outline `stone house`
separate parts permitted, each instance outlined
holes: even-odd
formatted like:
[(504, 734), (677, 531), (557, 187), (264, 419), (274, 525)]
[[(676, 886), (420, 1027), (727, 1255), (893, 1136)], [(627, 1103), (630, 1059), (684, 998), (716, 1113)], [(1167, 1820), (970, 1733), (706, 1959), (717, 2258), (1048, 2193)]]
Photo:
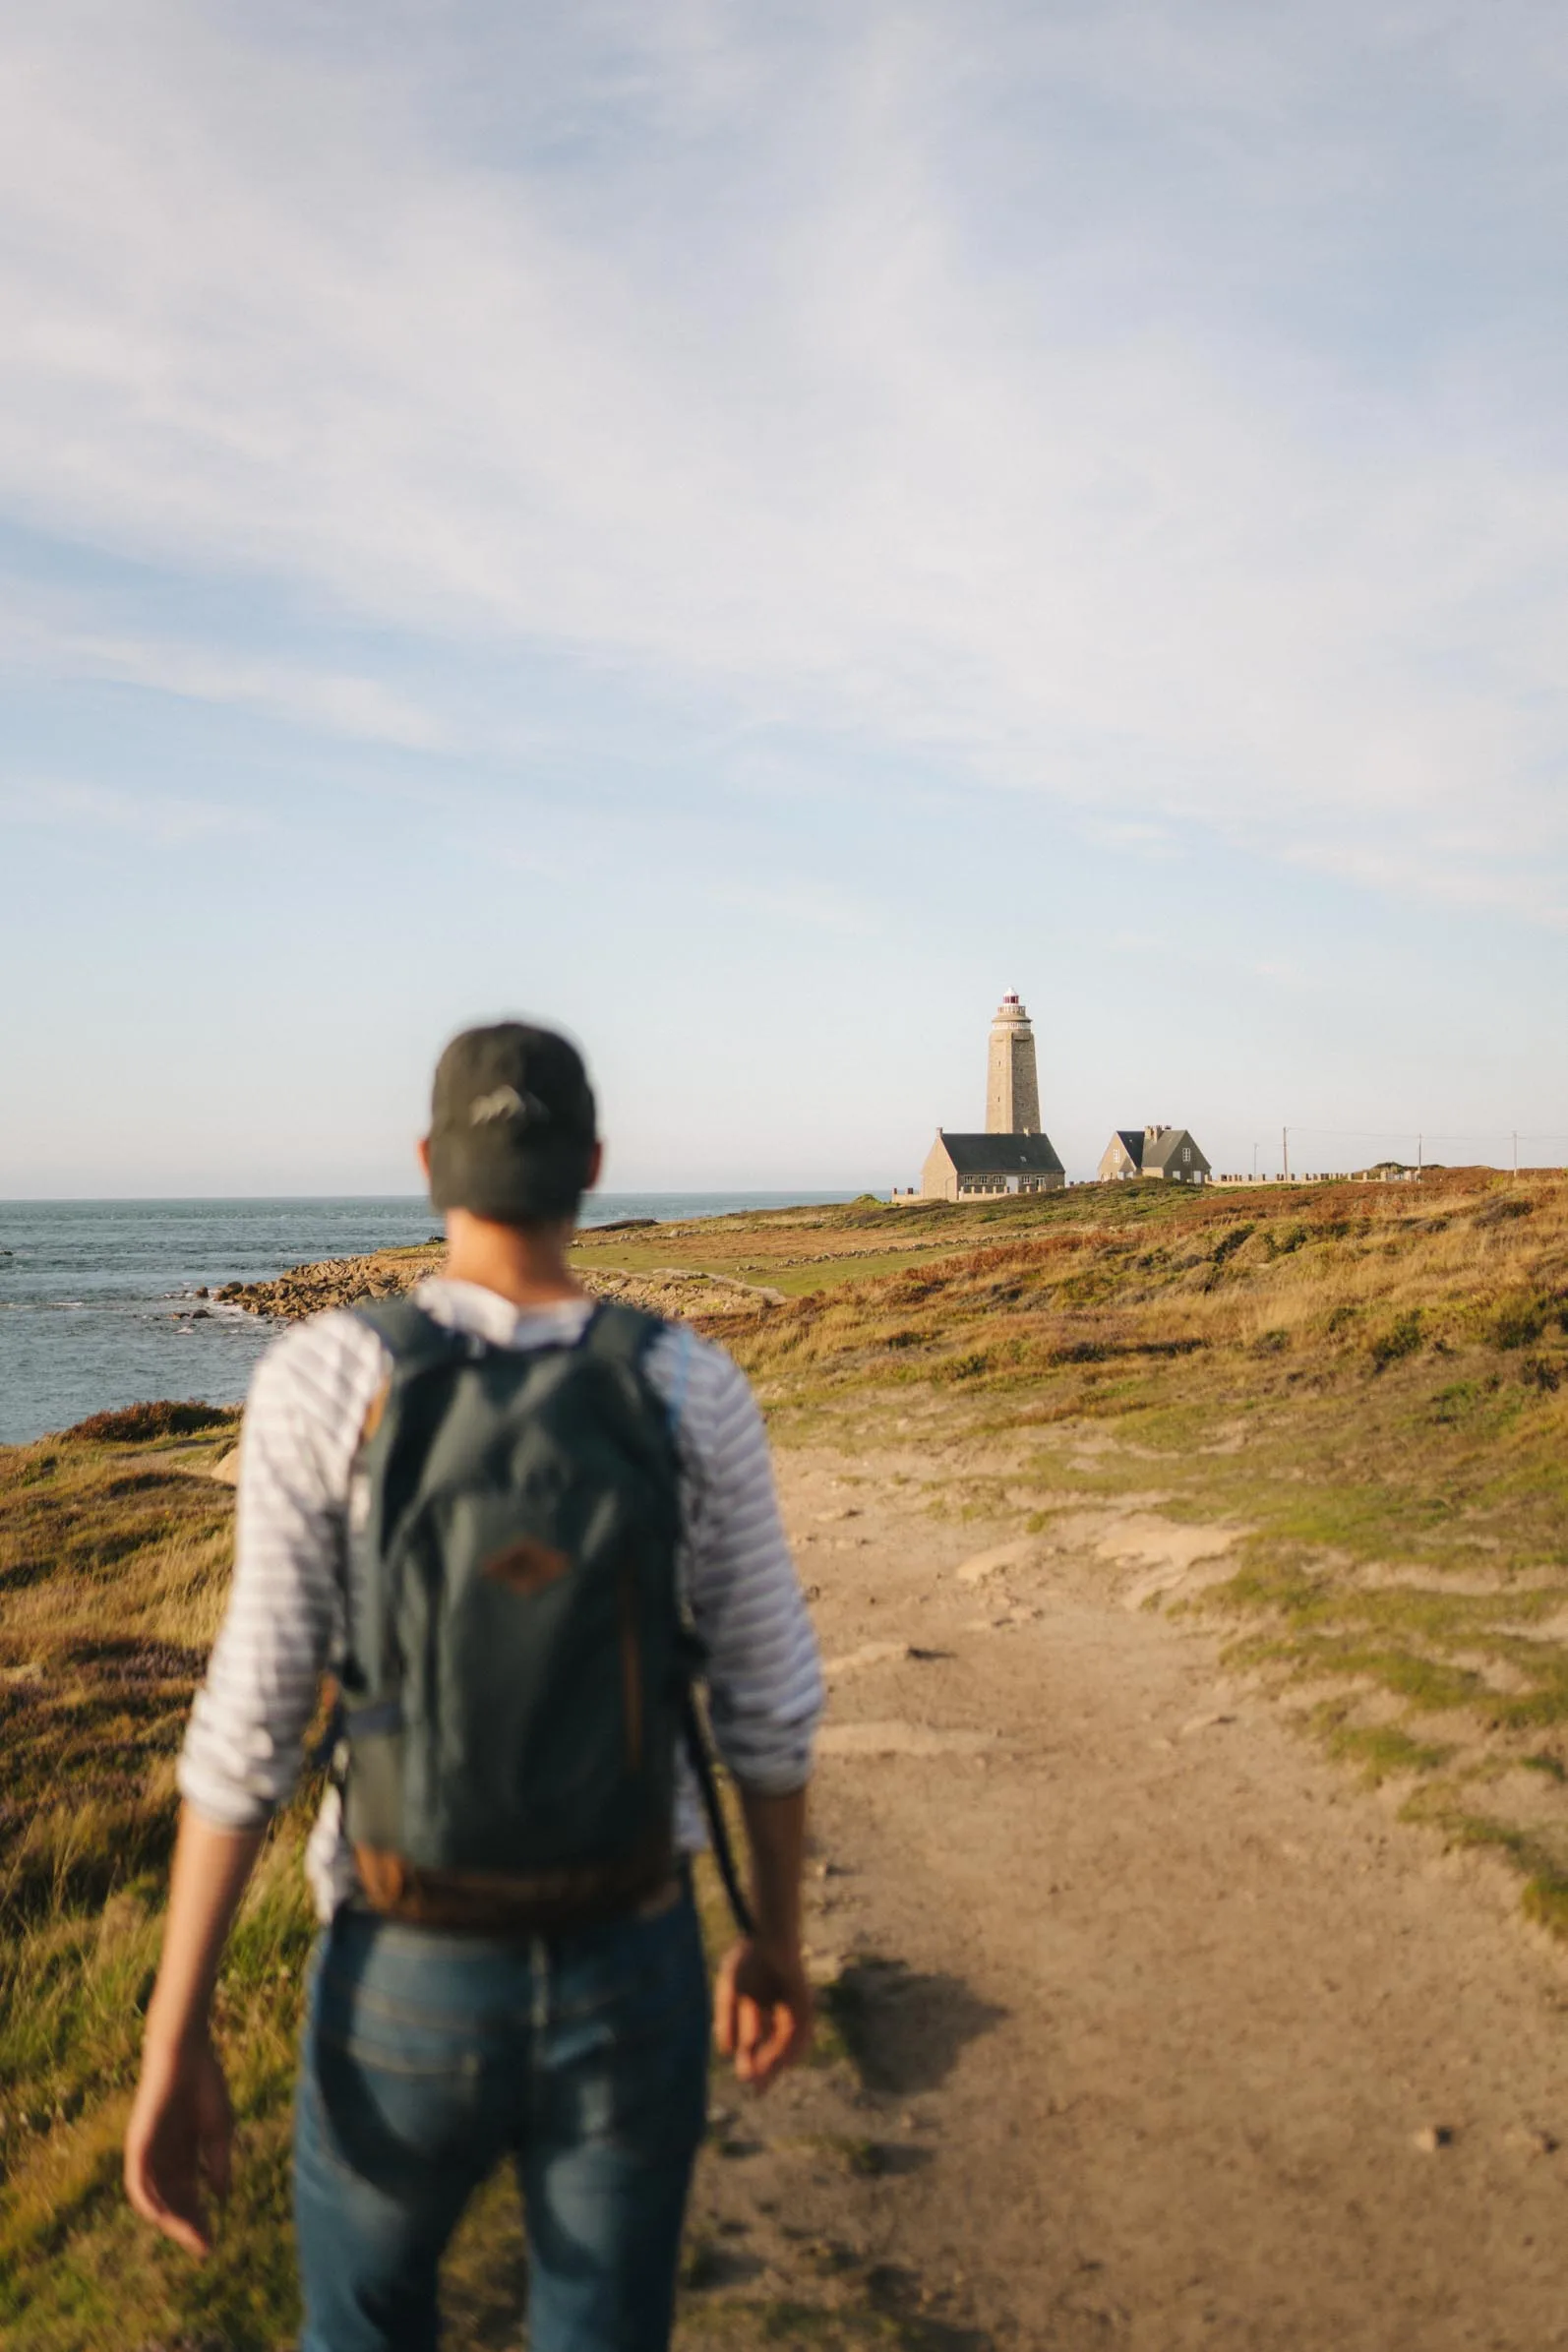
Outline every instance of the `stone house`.
[(1045, 1191), (1061, 1188), (1065, 1182), (1064, 1168), (1047, 1136), (1041, 1133), (954, 1133), (939, 1129), (922, 1170), (920, 1196), (926, 1199), (949, 1199)]
[(1156, 1177), (1201, 1184), (1210, 1177), (1210, 1164), (1187, 1129), (1152, 1123), (1141, 1130), (1116, 1130), (1099, 1162), (1098, 1175), (1102, 1181), (1140, 1177)]

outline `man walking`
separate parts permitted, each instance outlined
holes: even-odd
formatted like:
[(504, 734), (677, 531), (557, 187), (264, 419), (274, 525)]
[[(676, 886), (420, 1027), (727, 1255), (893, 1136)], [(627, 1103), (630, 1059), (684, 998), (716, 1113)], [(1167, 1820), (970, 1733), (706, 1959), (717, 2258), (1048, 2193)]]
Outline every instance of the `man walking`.
[(668, 2343), (681, 2220), (705, 2110), (707, 1991), (687, 1861), (703, 1839), (688, 1692), (699, 1657), (714, 1736), (741, 1791), (755, 1917), (719, 1970), (714, 2029), (742, 2081), (762, 2088), (805, 2045), (812, 2011), (799, 1941), (806, 1790), (822, 1687), (814, 1642), (778, 1518), (762, 1423), (742, 1373), (691, 1331), (589, 1300), (567, 1258), (578, 1203), (600, 1170), (593, 1098), (578, 1055), (554, 1033), (508, 1022), (456, 1037), (438, 1064), (424, 1165), (449, 1236), (447, 1271), (402, 1301), (319, 1315), (273, 1342), (256, 1372), (244, 1422), (233, 1592), (180, 1760), (182, 1809), (162, 1957), (126, 2149), (127, 2190), (139, 2212), (195, 2255), (210, 2246), (205, 2198), (226, 2193), (231, 2117), (208, 2016), (226, 1935), (274, 1808), (293, 1790), (324, 1672), (341, 1688), (333, 1780), (306, 1859), (324, 1925), (311, 1972), (295, 2134), (295, 2205), (305, 2315), (301, 2352), (424, 2352), (438, 2342), (437, 2265), (467, 2201), (506, 2156), (516, 2163), (527, 2209), (532, 2352), (654, 2352)]

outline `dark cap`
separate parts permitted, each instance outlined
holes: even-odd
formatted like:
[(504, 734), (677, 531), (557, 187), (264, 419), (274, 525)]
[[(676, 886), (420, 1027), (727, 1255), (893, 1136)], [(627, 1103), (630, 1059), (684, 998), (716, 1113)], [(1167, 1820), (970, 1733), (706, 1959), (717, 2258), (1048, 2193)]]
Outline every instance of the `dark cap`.
[(582, 1059), (573, 1045), (556, 1033), (514, 1021), (463, 1031), (447, 1046), (435, 1072), (429, 1144), (431, 1198), (437, 1210), (460, 1208), (498, 1223), (572, 1216), (588, 1182), (596, 1137), (595, 1104)]

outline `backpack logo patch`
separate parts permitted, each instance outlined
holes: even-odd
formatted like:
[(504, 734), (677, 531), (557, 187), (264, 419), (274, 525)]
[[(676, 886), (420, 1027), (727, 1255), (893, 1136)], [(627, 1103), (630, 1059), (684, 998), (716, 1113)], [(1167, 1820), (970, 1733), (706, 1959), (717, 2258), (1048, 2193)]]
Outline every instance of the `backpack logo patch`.
[(483, 1572), (485, 1577), (524, 1596), (534, 1596), (567, 1573), (572, 1564), (568, 1555), (536, 1538), (524, 1537), (486, 1562)]

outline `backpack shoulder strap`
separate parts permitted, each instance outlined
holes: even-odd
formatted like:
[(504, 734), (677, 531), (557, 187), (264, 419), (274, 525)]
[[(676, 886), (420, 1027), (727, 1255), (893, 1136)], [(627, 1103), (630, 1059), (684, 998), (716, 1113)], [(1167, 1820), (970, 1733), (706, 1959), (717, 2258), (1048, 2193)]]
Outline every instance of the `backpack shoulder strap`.
[(613, 1302), (598, 1305), (584, 1330), (579, 1344), (607, 1361), (623, 1363), (645, 1378), (648, 1355), (661, 1338), (672, 1335), (678, 1343), (672, 1389), (662, 1406), (671, 1436), (678, 1438), (695, 1340), (689, 1324), (668, 1320), (650, 1312)]
[(602, 1360), (621, 1363), (640, 1372), (650, 1348), (668, 1327), (663, 1318), (644, 1310), (613, 1301), (596, 1303), (584, 1327), (578, 1346)]
[(360, 1301), (348, 1311), (375, 1333), (392, 1356), (396, 1371), (405, 1372), (448, 1358), (465, 1346), (464, 1336), (440, 1323), (408, 1296)]
[[(675, 1332), (680, 1348), (673, 1386), (665, 1411), (672, 1440), (678, 1436), (695, 1340), (690, 1326), (611, 1302), (600, 1307), (590, 1320), (581, 1341), (606, 1359), (623, 1361), (643, 1374), (647, 1351), (665, 1332)], [(683, 1678), (678, 1699), (682, 1734), (707, 1821), (715, 1860), (739, 1932), (747, 1938), (755, 1937), (755, 1921), (742, 1885), (704, 1723), (689, 1673)]]

